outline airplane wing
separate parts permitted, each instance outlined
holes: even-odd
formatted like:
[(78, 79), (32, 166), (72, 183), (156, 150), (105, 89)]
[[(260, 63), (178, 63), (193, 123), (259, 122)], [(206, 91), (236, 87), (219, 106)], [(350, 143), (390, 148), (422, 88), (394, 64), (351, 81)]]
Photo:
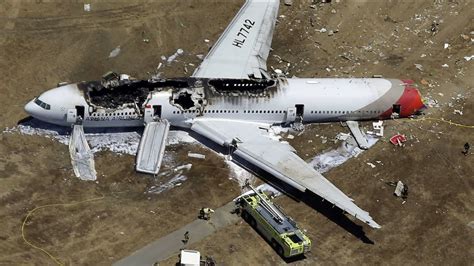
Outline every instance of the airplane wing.
[(295, 154), (295, 149), (288, 144), (280, 142), (268, 134), (269, 124), (256, 123), (244, 121), (235, 121), (216, 119), (195, 119), (192, 125), (191, 130), (221, 145), (225, 146), (231, 144), (237, 145), (234, 154), (257, 166), (271, 174), (277, 178), (303, 192), (309, 190), (374, 228), (381, 228), (367, 212), (355, 205), (352, 200), (323, 176), (315, 170), (303, 160)]
[(279, 7), (279, 0), (247, 0), (244, 5), (218, 40), (214, 45), (199, 67), (193, 72), (193, 77), (208, 78), (225, 78), (248, 79), (251, 77), (258, 78), (263, 78), (268, 77), (266, 63), (271, 47), (271, 43)]

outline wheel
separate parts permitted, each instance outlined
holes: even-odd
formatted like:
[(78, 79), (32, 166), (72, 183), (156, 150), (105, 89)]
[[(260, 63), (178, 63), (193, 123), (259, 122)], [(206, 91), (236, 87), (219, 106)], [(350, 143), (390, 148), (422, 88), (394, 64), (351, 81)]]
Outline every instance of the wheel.
[(284, 251), (281, 245), (277, 243), (276, 252), (277, 250), (278, 255), (281, 255), (279, 256), (284, 257)]
[(243, 210), (241, 214), (241, 217), (246, 221), (248, 221), (249, 217), (249, 213), (248, 215), (247, 211)]
[(275, 249), (276, 249), (278, 244), (275, 239), (272, 238), (271, 243), (272, 247)]
[(249, 217), (249, 224), (254, 228), (256, 228), (256, 221), (253, 217)]

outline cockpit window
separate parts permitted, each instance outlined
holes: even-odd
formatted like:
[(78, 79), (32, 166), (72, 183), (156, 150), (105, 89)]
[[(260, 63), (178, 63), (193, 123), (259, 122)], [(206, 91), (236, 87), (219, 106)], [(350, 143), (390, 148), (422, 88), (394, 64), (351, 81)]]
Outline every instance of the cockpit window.
[(35, 103), (44, 109), (49, 110), (50, 110), (50, 108), (51, 106), (40, 100), (38, 99), (40, 98), (36, 98), (34, 101)]

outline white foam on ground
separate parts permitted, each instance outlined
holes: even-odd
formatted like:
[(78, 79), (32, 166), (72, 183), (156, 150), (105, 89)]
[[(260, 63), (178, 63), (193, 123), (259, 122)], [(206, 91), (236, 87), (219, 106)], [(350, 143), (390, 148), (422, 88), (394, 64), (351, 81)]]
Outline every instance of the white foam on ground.
[[(88, 142), (92, 152), (95, 153), (102, 151), (109, 151), (118, 154), (126, 154), (134, 156), (136, 155), (141, 136), (138, 132), (133, 131), (131, 132), (95, 133), (89, 133), (85, 134), (87, 142)], [(70, 135), (70, 129), (68, 128), (51, 125), (46, 125), (37, 121), (31, 121), (12, 128), (6, 128), (1, 134), (12, 134), (17, 133), (27, 135), (36, 135), (46, 137), (57, 141), (65, 145), (69, 145)], [(191, 164), (176, 167), (171, 170), (160, 173), (158, 177), (163, 177), (173, 175), (171, 179), (164, 183), (157, 186), (152, 186), (148, 191), (151, 193), (160, 193), (179, 185), (187, 179), (183, 172), (191, 169)], [(197, 141), (186, 132), (182, 131), (169, 131), (168, 145), (173, 145), (187, 143), (193, 143)], [(165, 154), (164, 162), (172, 160), (171, 155)]]
[[(340, 147), (336, 149), (325, 152), (316, 156), (309, 164), (313, 166), (315, 170), (321, 173), (324, 173), (342, 164), (351, 158), (356, 157), (364, 151), (358, 147), (351, 144), (345, 141), (344, 141)], [(379, 139), (373, 136), (367, 135), (369, 147), (373, 146)]]
[(231, 178), (236, 181), (237, 181), (240, 187), (243, 188), (246, 183), (248, 182), (252, 185), (255, 181), (255, 176), (243, 168), (227, 158), (226, 159), (225, 161), (227, 165), (231, 172)]

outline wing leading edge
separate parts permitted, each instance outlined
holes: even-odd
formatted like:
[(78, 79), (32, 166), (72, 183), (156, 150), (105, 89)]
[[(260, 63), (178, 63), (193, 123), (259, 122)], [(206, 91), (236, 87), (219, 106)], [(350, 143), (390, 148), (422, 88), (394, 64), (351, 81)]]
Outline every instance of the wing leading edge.
[(246, 2), (220, 37), (201, 64), (193, 73), (193, 77), (208, 78), (234, 78), (238, 79), (261, 78), (267, 77), (266, 70), (267, 70), (266, 61), (270, 52), (273, 33), (279, 8), (279, 0), (247, 0)]
[(314, 193), (337, 206), (339, 208), (374, 228), (380, 228), (380, 225), (376, 223), (368, 213), (360, 208), (346, 195), (323, 176), (315, 170), (303, 160), (295, 154), (293, 147), (287, 144), (279, 142), (278, 140), (270, 138), (262, 128), (268, 128), (270, 125), (243, 121), (235, 121), (212, 119), (202, 119), (194, 121), (191, 129), (197, 133), (208, 138), (221, 145), (226, 145), (235, 142), (237, 147), (234, 153), (244, 159), (268, 172), (277, 178), (303, 192), (308, 190)]

